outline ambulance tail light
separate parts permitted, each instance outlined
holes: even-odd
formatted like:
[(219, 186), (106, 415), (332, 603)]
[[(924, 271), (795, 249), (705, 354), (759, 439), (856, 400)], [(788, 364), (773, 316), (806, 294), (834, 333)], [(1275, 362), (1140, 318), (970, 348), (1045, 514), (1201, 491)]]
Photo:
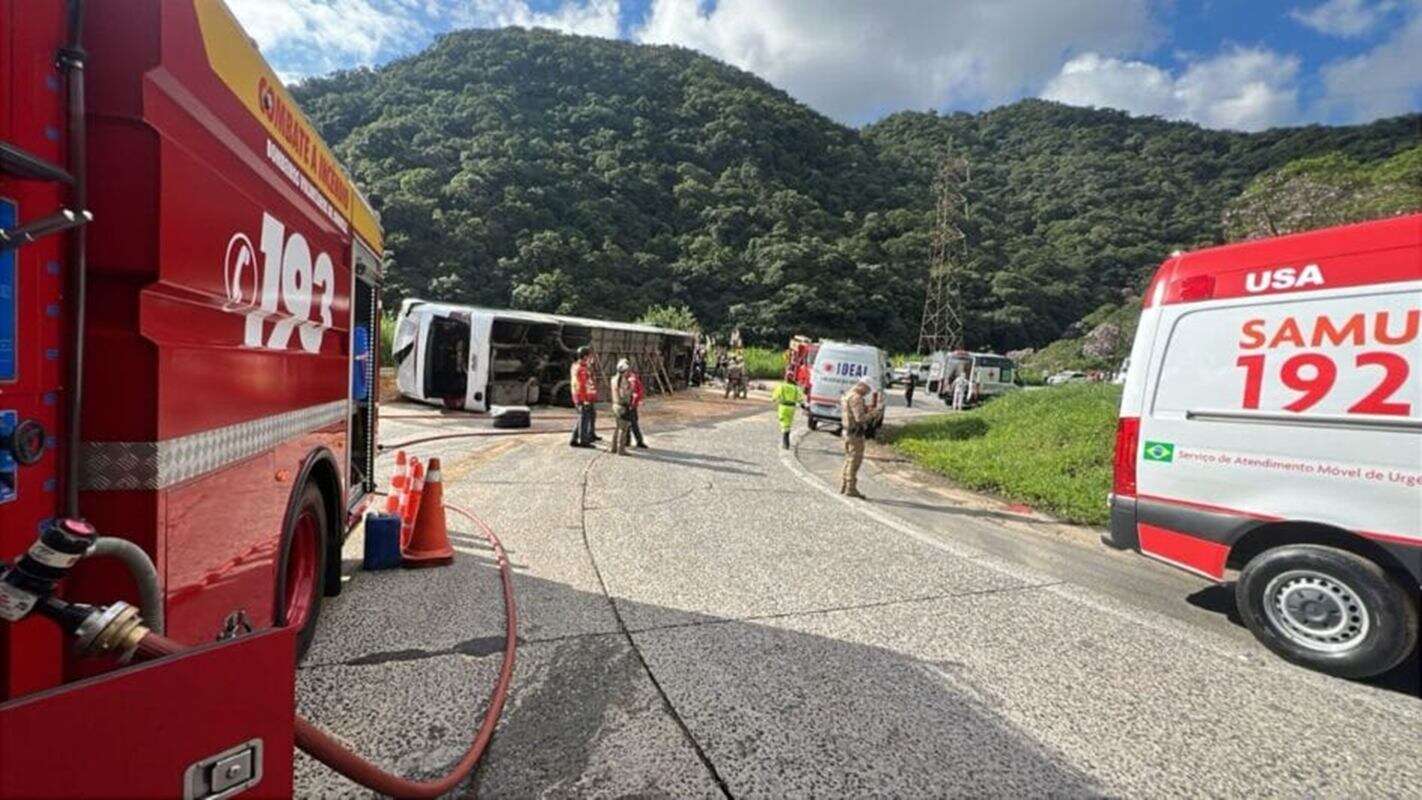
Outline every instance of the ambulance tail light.
[(1113, 494), (1119, 497), (1135, 497), (1137, 492), (1137, 479), (1136, 456), (1139, 444), (1140, 422), (1139, 417), (1119, 417), (1115, 442), (1114, 463)]

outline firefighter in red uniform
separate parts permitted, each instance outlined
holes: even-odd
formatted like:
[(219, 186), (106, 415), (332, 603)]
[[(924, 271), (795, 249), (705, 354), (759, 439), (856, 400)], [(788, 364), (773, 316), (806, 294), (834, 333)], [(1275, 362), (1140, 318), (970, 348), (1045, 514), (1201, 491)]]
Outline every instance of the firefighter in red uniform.
[(596, 380), (591, 368), (592, 353), (590, 347), (584, 346), (577, 350), (577, 359), (570, 368), (570, 387), (573, 403), (578, 412), (578, 417), (573, 429), (570, 445), (574, 447), (591, 447), (596, 439), (595, 428), (595, 405), (597, 397)]

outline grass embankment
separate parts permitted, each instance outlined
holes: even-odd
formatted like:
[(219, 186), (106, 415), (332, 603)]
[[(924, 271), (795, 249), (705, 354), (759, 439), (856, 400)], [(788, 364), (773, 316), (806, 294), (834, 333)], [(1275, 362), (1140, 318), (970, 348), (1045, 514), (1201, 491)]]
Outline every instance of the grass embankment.
[(748, 379), (778, 379), (783, 378), (786, 364), (784, 351), (765, 347), (746, 347), (744, 350)]
[(989, 491), (1011, 500), (1023, 502), (1065, 521), (1101, 525), (1107, 522), (1106, 496), (1111, 487), (1114, 436), (1121, 389), (1115, 385), (1073, 385), (1018, 392), (991, 401), (972, 411), (937, 416), (886, 432), (894, 447), (919, 465), (946, 476), (967, 488)]

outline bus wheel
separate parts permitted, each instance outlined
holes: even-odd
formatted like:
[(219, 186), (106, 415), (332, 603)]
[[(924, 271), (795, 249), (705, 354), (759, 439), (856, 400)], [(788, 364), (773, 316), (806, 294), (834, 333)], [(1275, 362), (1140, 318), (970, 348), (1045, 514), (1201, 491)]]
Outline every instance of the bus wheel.
[(1289, 661), (1343, 678), (1364, 678), (1386, 672), (1406, 658), (1418, 643), (1418, 609), (1414, 598), (1399, 582), (1370, 560), (1340, 549), (1316, 545), (1290, 545), (1267, 550), (1246, 564), (1236, 585), (1236, 604), (1249, 629), (1265, 646)]
[(279, 601), (277, 623), (282, 626), (297, 627), (297, 660), (303, 658), (314, 638), (323, 598), (322, 586), (327, 550), (327, 516), (324, 498), (318, 486), (307, 485), (283, 538), (285, 544), (279, 565)]
[(817, 418), (810, 416), (807, 419), (807, 425), (809, 430), (814, 431), (818, 430), (818, 426), (819, 424)]

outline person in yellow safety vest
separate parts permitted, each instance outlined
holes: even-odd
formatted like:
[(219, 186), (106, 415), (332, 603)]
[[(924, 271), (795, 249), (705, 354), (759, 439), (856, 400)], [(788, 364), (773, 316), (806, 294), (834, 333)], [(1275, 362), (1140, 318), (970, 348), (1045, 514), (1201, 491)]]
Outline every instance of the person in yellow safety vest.
[(791, 381), (781, 381), (772, 392), (771, 398), (777, 405), (777, 413), (782, 435), (782, 449), (789, 449), (790, 443), (790, 433), (793, 426), (796, 408), (804, 399), (804, 394), (800, 387)]

